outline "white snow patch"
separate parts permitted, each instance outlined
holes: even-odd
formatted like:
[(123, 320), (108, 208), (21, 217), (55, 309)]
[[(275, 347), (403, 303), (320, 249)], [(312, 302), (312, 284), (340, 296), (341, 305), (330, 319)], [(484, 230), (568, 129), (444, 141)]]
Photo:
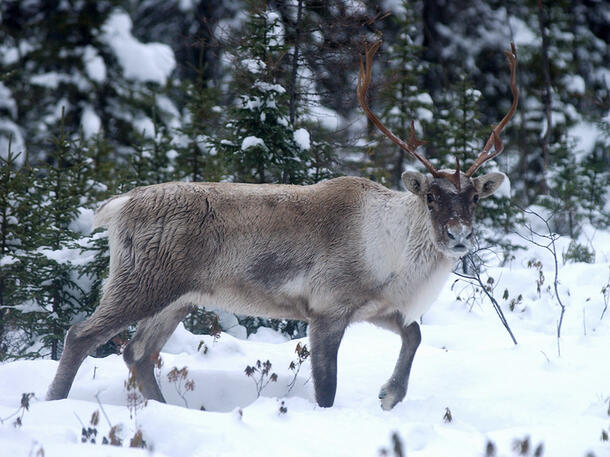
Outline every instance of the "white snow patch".
[(515, 44), (517, 48), (521, 45), (533, 45), (537, 44), (540, 40), (537, 35), (525, 22), (518, 18), (514, 16), (510, 16), (509, 19), (511, 27), (513, 31), (513, 39)]
[(83, 59), (85, 66), (85, 70), (89, 78), (94, 81), (98, 83), (102, 83), (106, 81), (107, 71), (103, 58), (99, 55), (97, 50), (89, 45), (85, 47)]
[(262, 81), (255, 81), (254, 86), (258, 89), (263, 92), (276, 92), (280, 94), (282, 94), (286, 92), (285, 88), (282, 86), (278, 84), (273, 84)]
[(178, 4), (179, 8), (182, 12), (189, 12), (193, 10), (194, 8), (193, 0), (179, 0)]
[(9, 145), (10, 143), (10, 149), (13, 157), (17, 156), (16, 163), (19, 165), (23, 164), (25, 157), (26, 150), (25, 143), (20, 127), (12, 121), (4, 119), (0, 119), (0, 132), (4, 132), (0, 137), (0, 156), (6, 159), (8, 157)]
[(243, 59), (242, 61), (241, 59), (241, 64), (251, 73), (256, 74), (260, 73), (266, 68), (266, 64), (262, 61), (259, 59)]
[(333, 132), (339, 130), (344, 123), (345, 123), (343, 117), (333, 110), (320, 105), (317, 106), (312, 106), (309, 111), (308, 115), (305, 116), (306, 118), (318, 123), (324, 128), (329, 131)]
[(567, 91), (570, 93), (573, 93), (583, 95), (585, 92), (585, 80), (580, 75), (570, 74), (572, 75), (567, 75), (563, 78), (563, 82)]
[(30, 78), (30, 84), (41, 86), (52, 89), (56, 89), (61, 81), (66, 81), (66, 75), (61, 75), (56, 72), (49, 72), (41, 74), (35, 75)]
[(82, 128), (84, 137), (87, 139), (99, 133), (101, 129), (101, 119), (95, 112), (91, 106), (87, 105), (83, 110), (81, 118), (81, 128)]
[(11, 90), (7, 87), (0, 80), (0, 109), (6, 109), (14, 120), (17, 116), (17, 105), (15, 100), (12, 96)]
[(294, 139), (297, 144), (301, 150), (310, 150), (310, 135), (307, 130), (303, 128), (298, 128), (294, 133)]
[(266, 145), (262, 139), (255, 136), (247, 136), (242, 140), (241, 149), (242, 150), (244, 151), (252, 147), (260, 146), (264, 148), (265, 149), (267, 149)]
[(582, 121), (569, 128), (568, 132), (577, 142), (577, 146), (576, 150), (586, 155), (591, 152), (596, 142), (602, 135), (602, 133), (597, 125), (586, 121)]
[(4, 255), (4, 256), (0, 258), (0, 267), (11, 265), (18, 262), (19, 260), (20, 259), (11, 255)]
[(137, 132), (148, 138), (154, 138), (155, 134), (155, 129), (153, 121), (149, 118), (144, 116), (134, 119), (133, 124)]
[(69, 228), (71, 231), (84, 235), (90, 235), (93, 226), (94, 216), (94, 210), (87, 208), (82, 207), (77, 211), (79, 211), (78, 216), (70, 223)]
[(278, 46), (282, 46), (284, 43), (284, 27), (279, 14), (271, 10), (269, 10), (263, 13), (266, 17), (266, 22), (271, 26), (269, 31), (268, 38), (268, 45), (271, 47)]
[(110, 16), (102, 28), (103, 32), (102, 40), (110, 46), (117, 57), (126, 78), (143, 82), (155, 82), (161, 85), (165, 84), (169, 76), (175, 67), (175, 57), (170, 47), (161, 43), (141, 43), (131, 34), (132, 22), (128, 14), (120, 10), (116, 10)]

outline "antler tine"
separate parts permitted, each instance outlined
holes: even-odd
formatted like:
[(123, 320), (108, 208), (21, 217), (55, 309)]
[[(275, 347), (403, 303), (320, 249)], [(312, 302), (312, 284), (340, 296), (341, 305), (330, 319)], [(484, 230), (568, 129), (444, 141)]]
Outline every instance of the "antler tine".
[[(505, 126), (513, 116), (516, 110), (518, 103), (518, 98), (519, 94), (516, 83), (517, 54), (515, 45), (511, 41), (511, 50), (505, 52), (511, 73), (510, 80), (510, 85), (513, 96), (513, 101), (511, 107), (507, 113), (497, 126), (495, 126), (480, 155), (466, 173), (466, 177), (470, 177), (483, 163), (496, 157), (504, 150), (503, 145), (499, 136)], [(489, 152), (494, 145), (494, 152), (490, 154)]]
[(441, 176), (436, 169), (425, 157), (416, 152), (416, 149), (426, 142), (418, 140), (415, 135), (414, 122), (411, 122), (411, 129), (409, 143), (406, 143), (390, 131), (372, 112), (369, 108), (366, 102), (366, 94), (370, 85), (373, 57), (383, 42), (379, 40), (372, 44), (364, 43), (365, 62), (363, 62), (362, 55), (360, 61), (360, 71), (358, 76), (357, 91), (357, 97), (362, 108), (367, 116), (380, 131), (401, 148), (410, 154), (424, 165), (432, 175), (436, 177)]

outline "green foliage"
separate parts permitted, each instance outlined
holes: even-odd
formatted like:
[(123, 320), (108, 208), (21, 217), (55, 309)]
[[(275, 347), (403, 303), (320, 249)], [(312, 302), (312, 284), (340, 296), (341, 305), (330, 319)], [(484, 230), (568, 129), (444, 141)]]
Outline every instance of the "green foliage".
[(223, 110), (219, 107), (219, 90), (209, 86), (203, 78), (203, 71), (200, 70), (196, 81), (188, 81), (182, 86), (186, 97), (186, 106), (187, 114), (178, 129), (179, 135), (175, 140), (176, 160), (176, 177), (190, 181), (219, 181), (223, 176), (224, 169), (222, 161), (217, 153), (217, 149), (214, 143), (214, 138), (221, 122)]
[[(384, 106), (380, 118), (385, 125), (400, 138), (409, 139), (411, 122), (416, 121), (425, 130), (432, 116), (433, 104), (430, 95), (422, 89), (424, 77), (430, 66), (422, 58), (424, 48), (420, 43), (423, 37), (419, 25), (421, 19), (413, 2), (403, 1), (404, 14), (393, 16), (393, 21), (398, 31), (397, 37), (388, 43), (387, 51), (383, 57), (387, 60), (387, 68), (384, 73), (384, 83), (379, 94), (379, 100)], [(401, 176), (406, 163), (412, 163), (419, 168), (420, 163), (375, 131), (377, 137), (384, 139), (368, 154), (369, 160), (364, 165), (368, 167), (365, 171), (366, 175), (379, 182), (395, 189), (401, 189)]]
[(279, 82), (276, 74), (280, 61), (286, 54), (282, 27), (279, 14), (267, 9), (261, 2), (250, 2), (242, 41), (232, 57), (235, 65), (233, 84), (235, 93), (239, 94), (235, 104), (229, 108), (229, 121), (226, 125), (227, 132), (224, 139), (217, 141), (217, 148), (223, 155), (230, 179), (240, 182), (266, 182), (299, 184), (307, 181), (310, 165), (309, 150), (295, 139), (296, 130), (289, 120), (289, 100), (286, 90)]
[[(511, 176), (512, 196), (523, 206), (540, 202), (553, 212), (554, 231), (576, 237), (587, 223), (601, 229), (610, 226), (609, 95), (604, 67), (610, 55), (603, 5), (584, 5), (566, 1), (476, 3), (468, 8), (449, 2), (438, 16), (420, 2), (403, 1), (402, 12), (383, 20), (373, 20), (373, 7), (364, 7), (355, 15), (342, 8), (304, 2), (299, 23), (295, 6), (248, 0), (246, 14), (230, 19), (236, 26), (221, 43), (208, 16), (196, 24), (178, 8), (163, 9), (129, 3), (137, 39), (173, 43), (179, 65), (166, 84), (127, 77), (117, 56), (104, 37), (104, 24), (126, 3), (119, 0), (87, 0), (66, 6), (61, 2), (0, 2), (0, 333), (0, 357), (59, 356), (66, 327), (94, 310), (108, 266), (107, 240), (102, 231), (88, 234), (87, 219), (99, 202), (110, 195), (144, 185), (173, 180), (261, 182), (311, 184), (351, 170), (396, 189), (400, 187), (400, 174), (406, 164), (420, 165), (370, 128), (365, 159), (355, 147), (349, 123), (363, 118), (354, 95), (357, 56), (353, 49), (362, 28), (383, 32), (385, 49), (376, 56), (370, 106), (397, 136), (408, 139), (411, 120), (415, 120), (420, 138), (429, 141), (421, 150), (437, 167), (454, 168), (456, 155), (464, 167), (473, 162), (494, 124), (506, 113), (511, 97), (502, 49), (508, 46), (506, 19), (519, 37), (533, 35), (529, 43), (518, 43), (520, 108), (501, 136), (507, 149), (497, 162), (486, 163), (478, 173), (501, 170)], [(501, 246), (507, 258), (515, 247), (504, 241), (521, 214), (506, 196), (482, 199), (477, 213), (480, 246)], [(305, 335), (303, 322), (239, 317), (250, 334), (260, 326), (269, 326), (293, 337)], [(307, 111), (313, 106), (331, 108), (348, 121), (344, 130), (331, 133)], [(219, 327), (212, 314), (199, 309), (185, 320), (186, 327), (200, 333), (218, 333)], [(564, 261), (591, 261), (593, 252), (573, 241), (564, 255)], [(221, 21), (233, 14), (222, 1), (205, 4)], [(547, 127), (545, 93), (550, 83), (552, 124), (546, 146), (542, 147)], [(594, 137), (589, 150), (578, 150), (574, 134)], [(548, 77), (546, 81), (540, 38), (543, 30), (547, 36)], [(99, 120), (99, 130), (86, 125), (87, 115)], [(90, 70), (93, 63), (104, 68), (103, 72)], [(203, 35), (193, 42), (193, 28)], [(174, 24), (186, 24), (178, 33)], [(181, 56), (175, 46), (182, 41)]]
[[(9, 349), (5, 355), (9, 357), (26, 357), (49, 356), (54, 359), (59, 358), (65, 334), (69, 326), (92, 312), (98, 300), (102, 276), (106, 270), (108, 257), (106, 241), (95, 235), (90, 236), (80, 221), (86, 212), (86, 207), (102, 196), (107, 188), (93, 180), (96, 173), (95, 165), (89, 146), (81, 140), (70, 140), (62, 125), (57, 137), (53, 138), (48, 162), (37, 168), (25, 168), (16, 173), (24, 182), (18, 190), (17, 197), (13, 199), (21, 208), (10, 205), (3, 206), (5, 211), (15, 210), (21, 224), (7, 227), (7, 241), (19, 237), (19, 242), (8, 265), (12, 266), (6, 282), (17, 292), (4, 297), (8, 324), (3, 330), (2, 336)], [(6, 176), (10, 179), (11, 167), (7, 167)]]
[(563, 263), (572, 262), (594, 263), (595, 259), (595, 252), (590, 249), (586, 246), (580, 243), (575, 240), (571, 240), (569, 245), (567, 251), (562, 254)]

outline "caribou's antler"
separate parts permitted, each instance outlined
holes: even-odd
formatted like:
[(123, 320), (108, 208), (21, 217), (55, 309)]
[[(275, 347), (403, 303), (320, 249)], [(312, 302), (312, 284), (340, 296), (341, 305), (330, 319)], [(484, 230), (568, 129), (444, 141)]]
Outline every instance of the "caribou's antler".
[(368, 117), (378, 129), (397, 145), (422, 163), (434, 177), (444, 177), (454, 184), (454, 186), (460, 191), (460, 179), (459, 162), (456, 157), (457, 164), (455, 173), (450, 173), (439, 171), (423, 156), (417, 152), (417, 148), (426, 143), (417, 139), (415, 133), (414, 122), (411, 120), (411, 130), (408, 144), (399, 138), (388, 129), (371, 111), (366, 102), (366, 94), (370, 84), (373, 57), (381, 45), (381, 40), (371, 44), (365, 42), (363, 46), (365, 58), (364, 62), (361, 55), (360, 70), (358, 77), (357, 90), (358, 99), (362, 108)]
[[(510, 83), (513, 96), (513, 101), (511, 107), (507, 113), (497, 126), (493, 128), (492, 132), (481, 153), (466, 173), (466, 177), (470, 177), (483, 163), (496, 157), (503, 151), (503, 145), (499, 136), (505, 126), (513, 116), (516, 110), (518, 103), (518, 98), (519, 94), (516, 84), (516, 78), (517, 56), (515, 45), (511, 41), (511, 51), (505, 51), (511, 72)], [(490, 154), (492, 144), (494, 147), (494, 152)]]

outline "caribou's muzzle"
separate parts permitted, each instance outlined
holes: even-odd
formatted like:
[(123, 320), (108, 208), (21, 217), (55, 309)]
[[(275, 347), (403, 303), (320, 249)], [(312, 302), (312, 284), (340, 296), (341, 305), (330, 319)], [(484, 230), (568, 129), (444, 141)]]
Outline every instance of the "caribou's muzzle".
[(448, 240), (447, 247), (455, 254), (463, 255), (472, 247), (473, 233), (472, 226), (460, 223), (451, 223), (447, 226), (446, 231)]

